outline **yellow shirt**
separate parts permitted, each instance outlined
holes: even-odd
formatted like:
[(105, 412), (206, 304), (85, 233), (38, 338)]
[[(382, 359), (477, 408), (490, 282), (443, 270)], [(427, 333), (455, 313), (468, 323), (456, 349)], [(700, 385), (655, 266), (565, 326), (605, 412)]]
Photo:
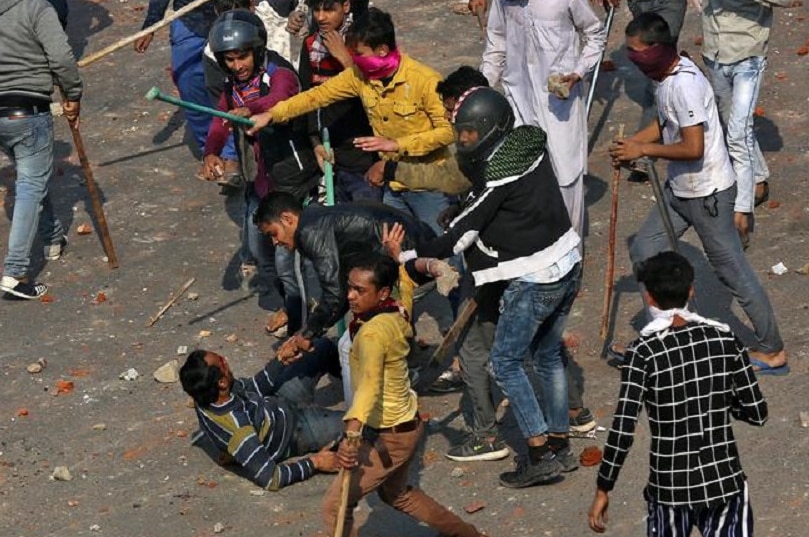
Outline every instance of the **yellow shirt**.
[[(352, 405), (345, 415), (344, 420), (356, 419), (365, 425), (375, 428), (386, 428), (414, 419), (418, 407), (417, 395), (411, 390), (408, 372), (407, 357), (410, 351), (409, 339), (413, 337), (412, 326), (400, 312), (378, 314), (362, 325), (353, 339), (349, 359), (354, 396)], [(414, 285), (402, 268), (400, 272), (400, 286), (401, 302), (409, 315), (412, 310), (412, 292)]]
[(345, 70), (322, 84), (279, 103), (270, 110), (274, 122), (284, 122), (335, 102), (353, 97), (359, 97), (363, 104), (368, 118), (375, 135), (396, 139), (399, 147), (398, 153), (382, 153), (384, 159), (395, 160), (401, 157), (424, 157), (430, 161), (448, 157), (447, 146), (454, 142), (454, 133), (451, 125), (445, 117), (445, 110), (435, 87), (442, 78), (436, 71), (402, 54), (399, 68), (387, 86), (378, 80), (365, 79), (356, 67)]

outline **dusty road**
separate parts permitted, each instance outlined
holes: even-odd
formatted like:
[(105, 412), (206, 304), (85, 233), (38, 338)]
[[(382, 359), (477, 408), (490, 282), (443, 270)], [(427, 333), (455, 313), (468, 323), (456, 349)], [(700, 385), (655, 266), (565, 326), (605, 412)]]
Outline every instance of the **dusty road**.
[[(153, 84), (170, 91), (168, 36), (163, 31), (145, 56), (124, 49), (83, 70), (86, 88), (81, 129), (105, 199), (105, 209), (122, 267), (109, 271), (96, 235), (78, 236), (77, 226), (91, 222), (87, 196), (66, 125), (59, 124), (54, 199), (59, 213), (70, 226), (70, 248), (64, 259), (44, 265), (40, 278), (51, 285), (53, 302), (0, 302), (0, 535), (12, 537), (103, 535), (119, 537), (206, 536), (216, 532), (236, 536), (310, 536), (321, 528), (319, 505), (332, 476), (321, 476), (277, 493), (263, 494), (247, 481), (215, 465), (203, 451), (189, 445), (196, 421), (179, 384), (158, 384), (151, 372), (178, 355), (178, 347), (205, 347), (227, 355), (236, 373), (250, 374), (272, 355), (272, 338), (263, 334), (262, 323), (273, 300), (246, 294), (236, 283), (239, 201), (219, 197), (216, 188), (193, 177), (198, 165), (183, 142), (183, 119), (166, 105), (141, 98)], [(808, 411), (809, 277), (793, 271), (809, 262), (809, 138), (809, 57), (795, 54), (809, 37), (809, 7), (779, 11), (756, 123), (771, 171), (771, 203), (756, 210), (756, 230), (748, 256), (771, 296), (791, 358), (792, 372), (788, 377), (761, 379), (772, 417), (762, 430), (739, 425), (736, 430), (750, 484), (758, 535), (805, 537), (809, 497), (809, 429), (800, 427), (799, 411)], [(423, 394), (420, 405), (433, 417), (420, 465), (415, 466), (412, 479), (457, 512), (479, 500), (486, 506), (466, 518), (493, 536), (581, 537), (589, 534), (585, 517), (594, 490), (595, 468), (582, 468), (555, 486), (514, 491), (497, 486), (497, 474), (510, 468), (511, 462), (456, 464), (442, 457), (449, 441), (460, 437), (459, 395)], [(622, 9), (608, 47), (618, 70), (603, 73), (590, 125), (594, 135), (587, 195), (590, 219), (584, 288), (568, 327), (579, 343), (573, 350), (586, 375), (586, 403), (608, 428), (617, 394), (618, 373), (601, 361), (598, 336), (609, 202), (606, 144), (622, 121), (630, 133), (638, 121), (638, 72), (627, 62), (620, 43), (629, 12)], [(413, 2), (379, 0), (376, 5), (392, 10), (405, 51), (446, 73), (462, 63), (477, 65), (482, 46), (474, 17), (454, 14), (449, 0)], [(71, 5), (70, 39), (79, 54), (87, 54), (139, 29), (145, 2), (75, 0)], [(615, 338), (629, 340), (640, 303), (624, 244), (653, 205), (649, 186), (621, 183)], [(644, 422), (612, 500), (609, 535), (643, 536), (645, 507), (640, 493), (646, 477), (647, 428)], [(744, 316), (712, 274), (694, 236), (688, 234), (684, 251), (698, 266), (700, 304), (709, 315), (730, 319), (749, 342)], [(370, 517), (363, 536), (426, 536), (434, 534), (372, 499), (362, 504), (358, 519)], [(192, 290), (150, 329), (147, 320), (189, 277), (197, 277)], [(680, 47), (699, 58), (697, 15), (689, 12)], [(0, 180), (7, 212), (13, 202), (12, 167), (0, 159)], [(435, 321), (425, 316), (420, 322), (423, 338), (436, 343)], [(336, 389), (325, 385), (317, 397), (324, 405), (337, 403)], [(56, 466), (67, 466), (73, 478), (64, 482), (49, 479)], [(42, 373), (30, 374), (25, 368), (40, 358), (48, 362)], [(791, 270), (780, 277), (768, 273), (779, 260)], [(575, 449), (604, 442), (604, 432), (597, 440), (575, 440)], [(1, 218), (0, 241), (3, 247), (8, 233), (8, 218)], [(56, 393), (59, 380), (73, 382), (72, 392)], [(141, 376), (129, 382), (118, 376), (133, 367)], [(512, 437), (515, 425), (505, 420)]]

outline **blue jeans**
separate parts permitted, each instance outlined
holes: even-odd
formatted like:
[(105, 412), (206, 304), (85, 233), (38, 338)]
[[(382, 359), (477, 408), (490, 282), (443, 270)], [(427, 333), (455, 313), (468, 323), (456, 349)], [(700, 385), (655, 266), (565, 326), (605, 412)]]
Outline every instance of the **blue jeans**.
[(749, 192), (740, 200), (749, 201), (749, 208), (742, 212), (749, 212), (753, 210), (754, 184), (768, 180), (769, 171), (754, 133), (754, 112), (759, 93), (761, 79), (767, 63), (766, 57), (751, 57), (733, 64), (721, 64), (705, 59), (712, 87), (714, 91), (721, 120), (725, 130), (727, 147), (737, 178), (737, 184)]
[[(547, 285), (513, 280), (503, 294), (500, 319), (497, 324), (494, 343), (491, 352), (491, 363), (496, 382), (508, 399), (522, 434), (527, 439), (541, 435), (547, 432), (565, 434), (569, 432), (568, 405), (568, 387), (561, 347), (562, 335), (569, 312), (580, 286), (581, 276), (580, 262), (559, 281)], [(537, 375), (542, 392), (542, 409), (525, 371), (523, 363), (528, 356)]]
[(340, 170), (335, 170), (335, 198), (337, 203), (344, 203), (365, 200), (382, 201), (383, 197), (383, 191), (381, 187), (376, 187), (371, 185), (366, 181), (363, 173)]
[[(780, 352), (783, 346), (774, 313), (767, 294), (744, 254), (741, 242), (733, 220), (736, 191), (735, 185), (723, 191), (701, 198), (679, 198), (673, 195), (668, 182), (664, 189), (664, 200), (668, 206), (676, 236), (681, 237), (689, 227), (693, 227), (700, 239), (706, 256), (719, 279), (730, 291), (752, 323), (758, 343), (758, 350), (767, 353)], [(668, 238), (658, 210), (653, 209), (631, 242), (629, 250), (631, 260), (635, 266), (658, 253), (669, 249)]]
[(275, 275), (275, 286), (283, 300), (289, 318), (288, 323), (288, 333), (292, 334), (302, 327), (305, 300), (298, 280), (298, 272), (304, 281), (303, 264), (299, 254), (292, 252), (281, 246), (274, 246), (270, 238), (264, 236), (253, 222), (253, 217), (261, 200), (256, 193), (252, 182), (248, 182), (245, 188), (245, 211), (242, 232), (242, 243), (240, 255), (242, 263), (257, 265), (259, 275), (263, 278), (269, 278)]
[[(181, 99), (204, 106), (210, 106), (210, 98), (206, 89), (203, 65), (203, 53), (206, 42), (206, 36), (198, 36), (187, 28), (180, 18), (172, 22), (170, 26), (171, 59), (173, 80), (178, 90)], [(201, 153), (204, 149), (212, 117), (206, 114), (187, 109), (183, 109), (190, 130)], [(234, 149), (232, 157), (228, 157), (223, 154), (226, 158), (237, 158)]]
[(427, 225), (435, 232), (437, 236), (441, 236), (444, 232), (437, 220), (440, 213), (449, 206), (449, 200), (447, 195), (441, 192), (421, 191), (393, 191), (387, 185), (384, 190), (383, 199), (384, 204), (412, 215)]
[(55, 216), (48, 194), (48, 184), (52, 176), (53, 160), (53, 119), (49, 112), (22, 118), (0, 118), (0, 150), (8, 156), (16, 166), (15, 200), (8, 242), (8, 249), (4, 264), (4, 275), (19, 279), (27, 276), (30, 264), (30, 254), (38, 231), (45, 244), (53, 244), (60, 241), (65, 232), (64, 228)]

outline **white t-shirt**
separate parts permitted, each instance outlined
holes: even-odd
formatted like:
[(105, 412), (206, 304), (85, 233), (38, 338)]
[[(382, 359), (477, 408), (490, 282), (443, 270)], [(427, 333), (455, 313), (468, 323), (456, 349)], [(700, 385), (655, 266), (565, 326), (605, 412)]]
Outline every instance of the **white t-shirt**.
[(693, 62), (685, 57), (680, 57), (679, 63), (675, 70), (659, 84), (657, 89), (658, 113), (664, 144), (671, 145), (681, 141), (680, 129), (691, 126), (702, 125), (704, 129), (704, 154), (702, 159), (687, 161), (670, 161), (668, 165), (668, 180), (675, 196), (683, 198), (693, 198), (709, 196), (713, 193), (723, 191), (735, 184), (736, 178), (725, 143), (724, 135), (720, 123), (713, 91), (707, 79)]

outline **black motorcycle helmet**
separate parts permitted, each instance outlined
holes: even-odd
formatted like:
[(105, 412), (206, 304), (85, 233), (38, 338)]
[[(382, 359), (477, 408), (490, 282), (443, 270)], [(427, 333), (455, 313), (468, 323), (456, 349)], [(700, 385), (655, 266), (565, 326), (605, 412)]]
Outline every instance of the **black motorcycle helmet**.
[(227, 68), (224, 59), (224, 53), (237, 50), (252, 50), (256, 68), (263, 66), (266, 54), (267, 34), (266, 29), (260, 18), (248, 10), (238, 9), (224, 12), (215, 20), (209, 35), (209, 43), (212, 51), (220, 67), (227, 72)]
[(477, 132), (479, 137), (478, 142), (464, 147), (456, 143), (458, 158), (470, 164), (483, 162), (489, 157), (495, 148), (513, 128), (515, 117), (511, 106), (503, 95), (493, 89), (486, 87), (477, 87), (469, 90), (460, 97), (456, 105), (453, 115), (453, 121), (456, 132), (463, 130), (473, 130)]

